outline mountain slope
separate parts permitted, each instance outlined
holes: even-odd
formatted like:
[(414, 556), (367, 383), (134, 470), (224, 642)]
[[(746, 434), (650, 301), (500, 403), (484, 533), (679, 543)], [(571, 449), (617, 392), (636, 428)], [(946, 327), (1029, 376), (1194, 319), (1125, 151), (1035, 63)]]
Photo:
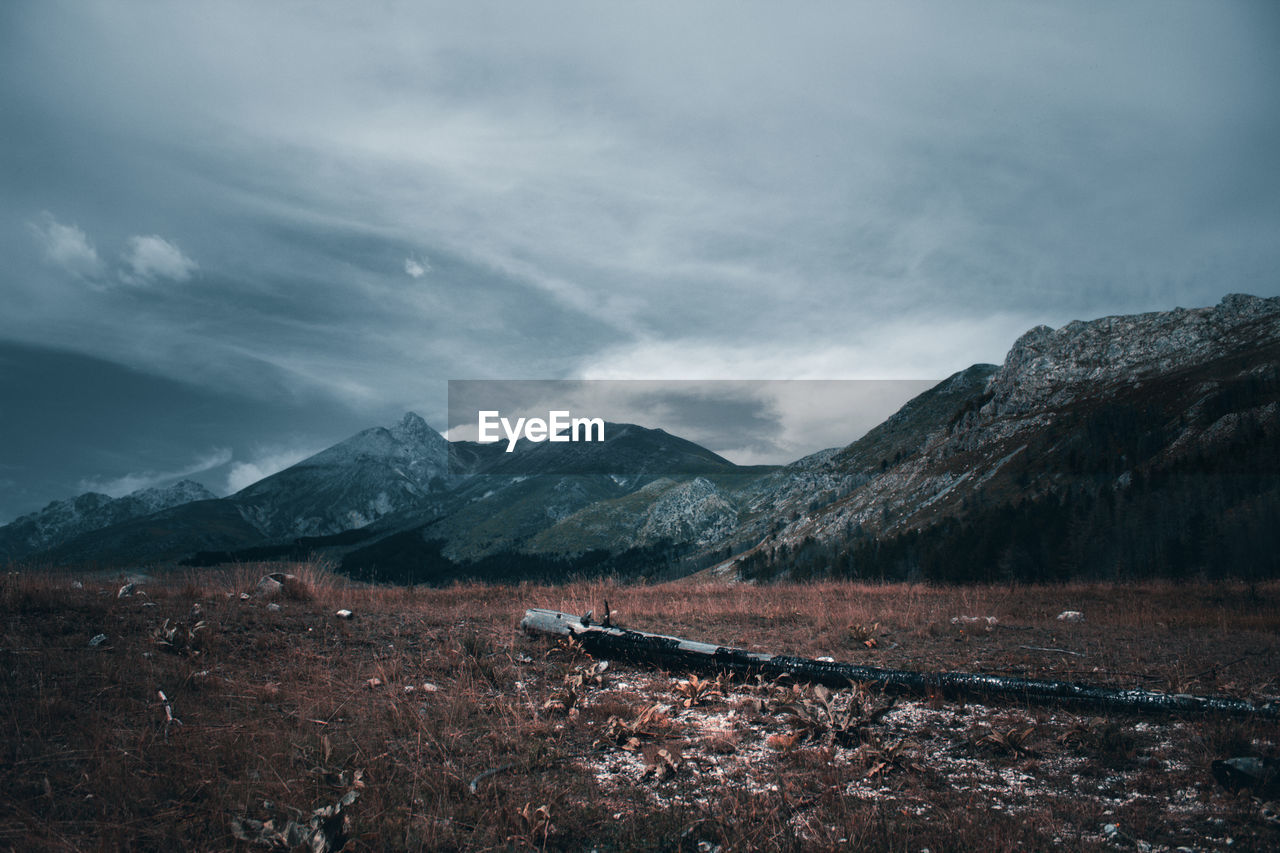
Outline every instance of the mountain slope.
[[(438, 505), (390, 517), (377, 525), (388, 536), (414, 531), (419, 540), (440, 543), (441, 557), (463, 563), (502, 554), (572, 555), (595, 549), (617, 553), (652, 544), (657, 540), (655, 527), (645, 533), (629, 513), (615, 514), (608, 530), (595, 538), (580, 536), (571, 518), (620, 501), (649, 513), (649, 502), (662, 499), (662, 484), (686, 483), (705, 471), (706, 476), (757, 478), (771, 472), (771, 468), (741, 468), (700, 446), (661, 430), (626, 424), (606, 424), (604, 442), (564, 443), (530, 443), (511, 454), (483, 457), (488, 463), (456, 483), (448, 505)], [(364, 569), (380, 561), (386, 569), (385, 549), (371, 547), (345, 555), (344, 565), (353, 570)]]
[[(772, 469), (741, 469), (706, 449), (664, 431), (625, 424), (606, 424), (606, 441), (577, 444), (523, 442), (512, 455), (467, 442), (455, 445), (452, 462), (462, 472), (449, 472), (450, 444), (411, 412), (393, 427), (368, 429), (224, 499), (201, 501), (85, 531), (72, 530), (44, 546), (40, 558), (62, 564), (89, 561), (108, 564), (193, 559), (197, 563), (296, 556), (299, 551), (330, 554), (355, 571), (375, 568), (388, 551), (377, 543), (388, 538), (420, 544), (395, 553), (418, 554), (422, 542), (438, 543), (439, 562), (445, 566), (515, 554), (548, 553), (554, 561), (583, 551), (579, 543), (539, 535), (585, 507), (625, 496), (651, 482), (662, 473), (675, 472), (675, 482), (688, 482), (699, 472), (759, 477)], [(693, 531), (680, 517), (689, 503), (677, 501), (675, 492), (648, 513), (648, 524), (638, 537), (618, 529), (602, 550), (621, 552)], [(717, 520), (720, 528), (732, 527), (727, 514)], [(394, 567), (400, 577), (413, 567)]]
[(260, 543), (261, 536), (257, 529), (247, 522), (236, 507), (224, 498), (192, 502), (88, 532), (60, 543), (38, 555), (40, 561), (56, 565), (95, 566), (104, 567), (126, 565), (130, 563), (152, 564), (172, 560), (195, 551), (229, 551)]
[(52, 502), (41, 510), (18, 518), (0, 529), (0, 559), (17, 560), (80, 535), (172, 507), (196, 501), (215, 499), (216, 495), (200, 484), (189, 480), (184, 480), (165, 487), (152, 487), (138, 490), (116, 500), (102, 493), (89, 492), (70, 499)]
[(324, 553), (358, 576), (438, 583), (462, 576), (519, 580), (526, 571), (544, 579), (602, 572), (653, 577), (719, 563), (726, 558), (749, 578), (823, 575), (954, 580), (1051, 580), (1087, 576), (1280, 574), (1280, 300), (1231, 295), (1217, 306), (1075, 322), (1055, 331), (1041, 326), (1019, 337), (1001, 366), (974, 365), (912, 399), (883, 423), (843, 448), (824, 450), (784, 467), (743, 468), (664, 430), (609, 423), (603, 443), (520, 443), (514, 453), (464, 442), (451, 446), (412, 412), (393, 427), (369, 429), (223, 500), (198, 500), (87, 531), (71, 522), (105, 510), (101, 495), (49, 509), (43, 528), (28, 518), (25, 537), (42, 530), (55, 541), (35, 556), (59, 562), (163, 562), (206, 550), (204, 561)]
[(361, 432), (286, 469), (254, 483), (227, 499), (267, 540), (328, 535), (363, 526), (393, 513), (422, 505), (447, 489), (448, 442), (419, 416), (411, 412), (391, 428), (376, 427)]
[[(978, 399), (962, 407), (918, 449), (834, 504), (794, 521), (763, 544), (747, 566), (749, 572), (818, 571), (953, 578), (1060, 577), (1080, 573), (1143, 574), (1217, 570), (1204, 543), (1243, 535), (1248, 554), (1276, 544), (1275, 534), (1253, 518), (1276, 515), (1277, 468), (1274, 449), (1280, 429), (1280, 300), (1232, 295), (1215, 307), (1077, 322), (1055, 331), (1042, 327), (1022, 335)], [(1188, 525), (1197, 527), (1197, 545), (1179, 544)]]

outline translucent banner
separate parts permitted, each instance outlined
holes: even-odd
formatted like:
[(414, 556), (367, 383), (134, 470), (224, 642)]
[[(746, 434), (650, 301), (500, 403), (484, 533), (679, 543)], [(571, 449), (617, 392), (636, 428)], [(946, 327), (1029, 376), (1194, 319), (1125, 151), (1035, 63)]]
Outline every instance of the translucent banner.
[(847, 445), (897, 411), (905, 402), (936, 384), (934, 380), (453, 380), (448, 383), (448, 425), (451, 471), (457, 475), (483, 471), (513, 475), (586, 473), (668, 475), (727, 472), (739, 467), (786, 465), (819, 450)]

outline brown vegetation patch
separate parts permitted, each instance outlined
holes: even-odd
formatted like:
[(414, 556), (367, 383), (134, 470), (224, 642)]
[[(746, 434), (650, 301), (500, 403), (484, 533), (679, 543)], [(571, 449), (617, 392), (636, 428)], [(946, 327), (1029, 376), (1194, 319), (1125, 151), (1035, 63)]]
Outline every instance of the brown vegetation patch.
[[(596, 662), (577, 649), (523, 637), (515, 628), (526, 606), (586, 611), (608, 599), (626, 626), (726, 644), (900, 668), (966, 670), (1268, 699), (1280, 694), (1280, 585), (1262, 584), (941, 588), (828, 584), (763, 587), (711, 585), (403, 588), (359, 587), (309, 564), (286, 567), (300, 586), (269, 601), (252, 593), (273, 565), (200, 572), (140, 583), (120, 598), (121, 580), (31, 573), (4, 575), (0, 586), (0, 847), (25, 850), (254, 849), (234, 834), (289, 825), (306, 828), (326, 807), (350, 821), (345, 849), (783, 850), (802, 849), (1280, 849), (1275, 806), (1217, 787), (1208, 769), (1212, 760), (1239, 755), (1280, 756), (1277, 724), (1243, 719), (1101, 716), (1081, 709), (964, 704), (921, 697), (886, 698), (868, 689), (841, 691)], [(1086, 614), (1082, 623), (1056, 621), (1069, 608)]]

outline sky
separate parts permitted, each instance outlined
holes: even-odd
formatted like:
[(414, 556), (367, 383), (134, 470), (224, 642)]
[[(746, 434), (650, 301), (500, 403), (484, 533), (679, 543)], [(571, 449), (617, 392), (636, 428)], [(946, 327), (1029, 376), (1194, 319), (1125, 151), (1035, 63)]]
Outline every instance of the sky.
[(0, 521), (90, 488), (115, 494), (188, 475), (225, 494), (359, 430), (416, 410), (443, 429), (448, 379), (939, 379), (976, 362), (999, 362), (1022, 330), (1112, 314), (1215, 304), (1226, 293), (1280, 294), (1280, 6), (1273, 2), (662, 3), (199, 2), (9, 0), (0, 10)]

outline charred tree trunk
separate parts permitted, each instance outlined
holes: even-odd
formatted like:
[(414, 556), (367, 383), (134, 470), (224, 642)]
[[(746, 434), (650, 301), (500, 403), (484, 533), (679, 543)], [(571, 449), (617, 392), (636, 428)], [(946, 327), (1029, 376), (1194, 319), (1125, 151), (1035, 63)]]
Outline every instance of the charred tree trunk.
[(785, 675), (794, 679), (838, 688), (848, 686), (850, 682), (877, 685), (889, 692), (947, 696), (951, 698), (994, 699), (1031, 703), (1066, 703), (1102, 709), (1147, 712), (1212, 712), (1258, 716), (1280, 720), (1280, 706), (1273, 702), (1259, 705), (1240, 699), (1163, 693), (1137, 689), (1119, 689), (1086, 684), (956, 672), (929, 673), (889, 669), (761, 653), (592, 623), (590, 619), (545, 609), (529, 609), (520, 625), (528, 633), (574, 637), (588, 653), (598, 657), (644, 663), (671, 669), (691, 669), (739, 674), (760, 674), (773, 678)]

